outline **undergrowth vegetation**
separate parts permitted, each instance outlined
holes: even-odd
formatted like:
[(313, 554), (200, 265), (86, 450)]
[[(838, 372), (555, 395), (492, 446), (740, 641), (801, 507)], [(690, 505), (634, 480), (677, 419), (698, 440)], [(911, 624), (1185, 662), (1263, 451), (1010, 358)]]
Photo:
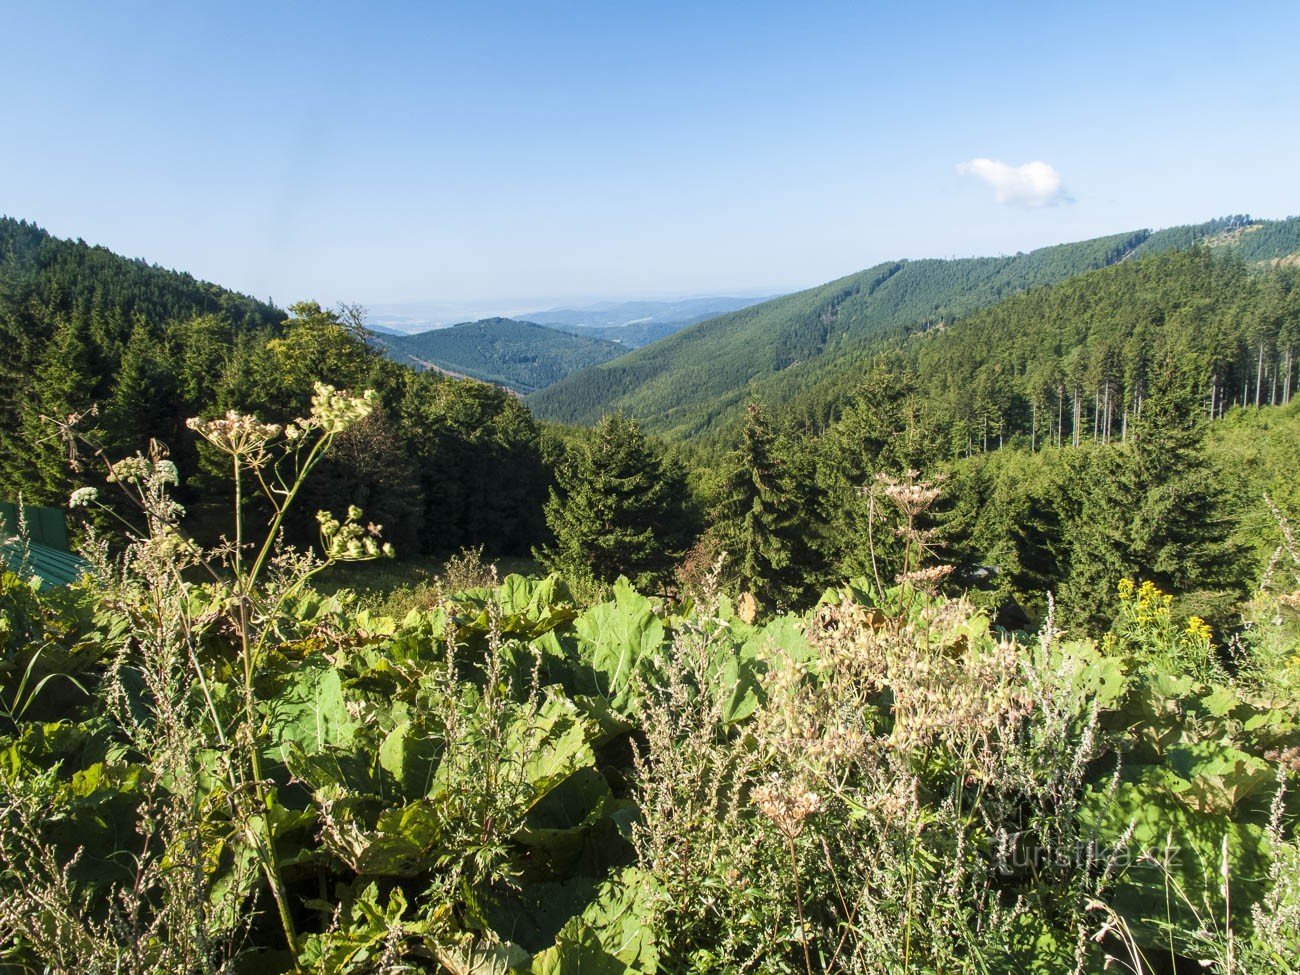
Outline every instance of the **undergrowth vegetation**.
[[(18, 973), (249, 972), (828, 973), (1179, 972), (1190, 966), (1225, 973), (1300, 971), (1300, 858), (1295, 831), (1300, 754), (1299, 555), (1288, 530), (1234, 645), (1218, 648), (1200, 620), (1177, 620), (1164, 593), (1139, 578), (1121, 583), (1118, 618), (1107, 633), (1063, 633), (1052, 610), (1034, 635), (995, 630), (984, 610), (930, 590), (943, 573), (908, 561), (903, 584), (865, 577), (828, 590), (806, 614), (757, 618), (753, 600), (723, 594), (721, 564), (672, 601), (644, 596), (623, 580), (598, 599), (575, 601), (561, 576), (502, 578), (470, 552), (393, 615), (312, 586), (333, 563), (383, 557), (383, 533), (359, 511), (319, 516), (320, 556), (283, 546), (279, 525), (334, 438), (369, 414), (372, 401), (319, 386), (310, 415), (282, 428), (234, 414), (193, 427), (226, 462), (237, 490), (230, 538), (209, 551), (190, 542), (171, 492), (178, 474), (161, 449), (111, 465), (111, 479), (136, 501), (142, 525), (125, 546), (98, 544), (95, 569), (72, 591), (45, 595), (14, 574), (0, 577), (0, 971)], [(917, 525), (908, 552), (926, 551)]]

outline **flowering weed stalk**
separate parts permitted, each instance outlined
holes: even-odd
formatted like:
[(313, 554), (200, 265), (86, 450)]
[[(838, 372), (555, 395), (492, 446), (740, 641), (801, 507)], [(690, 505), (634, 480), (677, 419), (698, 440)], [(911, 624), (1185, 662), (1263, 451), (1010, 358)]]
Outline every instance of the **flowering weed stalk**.
[[(372, 413), (377, 397), (373, 390), (357, 396), (317, 382), (309, 414), (283, 426), (231, 411), (221, 418), (189, 420), (186, 425), (228, 460), (233, 481), (233, 539), (206, 551), (179, 529), (184, 509), (169, 496), (180, 476), (161, 445), (153, 443), (148, 453), (109, 463), (97, 446), (94, 453), (108, 465), (108, 481), (120, 486), (145, 518), (146, 534), (137, 540), (123, 563), (140, 574), (144, 591), (157, 590), (157, 582), (169, 578), (182, 594), (190, 592), (181, 575), (192, 568), (204, 572), (212, 585), (206, 605), (195, 617), (185, 598), (177, 599), (167, 615), (180, 614), (185, 653), (220, 750), (233, 756), (225, 765), (233, 819), (249, 844), (275, 900), (287, 947), (296, 957), (300, 944), (276, 852), (277, 803), (263, 766), (263, 736), (255, 680), (288, 603), (317, 574), (339, 561), (360, 561), (394, 554), (391, 545), (380, 542), (380, 526), (362, 524), (360, 509), (351, 506), (343, 520), (323, 511), (318, 514), (321, 556), (295, 552), (283, 546), (283, 523), (308, 476), (328, 453), (337, 436)], [(237, 638), (239, 717), (224, 716), (213, 695), (198, 651), (201, 634), (225, 624)], [(252, 532), (245, 509), (251, 487), (269, 507), (272, 515), (261, 534)], [(69, 501), (75, 506), (103, 506), (94, 488), (80, 488)], [(65, 428), (65, 439), (76, 435)]]

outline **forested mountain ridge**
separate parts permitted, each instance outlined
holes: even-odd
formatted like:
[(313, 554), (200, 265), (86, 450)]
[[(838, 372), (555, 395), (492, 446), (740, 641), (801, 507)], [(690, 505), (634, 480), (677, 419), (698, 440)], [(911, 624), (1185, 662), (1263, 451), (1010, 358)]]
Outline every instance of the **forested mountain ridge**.
[(709, 320), (619, 359), (576, 374), (528, 400), (540, 417), (588, 424), (604, 412), (621, 409), (641, 419), (647, 428), (680, 439), (723, 440), (739, 427), (743, 402), (755, 398), (774, 406), (805, 395), (824, 382), (848, 382), (862, 367), (862, 354), (912, 329), (947, 322), (1033, 287), (1060, 282), (1080, 273), (1207, 240), (1219, 251), (1234, 253), (1251, 262), (1269, 261), (1300, 251), (1300, 220), (1261, 222), (1232, 216), (1200, 225), (1155, 231), (1144, 230), (1051, 247), (1009, 257), (889, 262), (824, 285)]
[[(58, 417), (100, 405), (100, 427), (117, 442), (137, 442), (145, 435), (166, 436), (172, 425), (146, 433), (140, 423), (156, 423), (170, 389), (147, 389), (153, 364), (169, 345), (184, 344), (180, 328), (169, 323), (194, 322), (193, 333), (206, 332), (213, 340), (234, 347), (255, 334), (278, 334), (286, 315), (281, 309), (179, 272), (120, 256), (105, 248), (57, 238), (29, 222), (0, 217), (0, 389), (0, 491), (15, 492), (25, 489), (29, 499), (42, 493), (31, 466), (31, 441), (50, 436), (51, 430), (38, 431), (41, 413)], [(185, 358), (179, 383), (189, 389), (211, 381), (212, 361), (198, 354)]]
[(530, 322), (503, 318), (492, 318), (409, 335), (374, 335), (371, 340), (398, 362), (422, 370), (430, 367), (502, 386), (518, 393), (529, 393), (543, 388), (578, 370), (606, 361), (624, 353), (627, 347), (601, 338), (580, 335)]
[(1122, 439), (1151, 387), (1162, 381), (1160, 365), (1170, 359), (1180, 362), (1209, 419), (1222, 416), (1230, 405), (1282, 405), (1291, 399), (1300, 333), (1300, 273), (1285, 267), (1254, 273), (1242, 262), (1220, 257), (1215, 249), (1168, 252), (1084, 274), (1061, 284), (1024, 293), (910, 342), (904, 359), (919, 395), (938, 411), (951, 442), (959, 449), (987, 449), (989, 438), (1026, 440), (1031, 448), (1045, 438), (1056, 443)]
[(525, 319), (544, 325), (567, 327), (624, 327), (645, 322), (668, 324), (702, 320), (765, 301), (774, 295), (758, 297), (713, 296), (664, 300), (608, 301), (586, 307), (572, 308), (560, 308), (528, 313)]
[[(961, 571), (994, 566), (999, 593), (1042, 608), (1043, 594), (1051, 590), (1095, 624), (1115, 609), (1109, 594), (1120, 577), (1145, 577), (1178, 594), (1199, 593), (1198, 613), (1222, 619), (1254, 568), (1239, 560), (1244, 550), (1259, 554), (1278, 545), (1277, 517), (1300, 517), (1294, 492), (1271, 471), (1285, 464), (1287, 431), (1293, 431), (1300, 329), (1300, 268), (1267, 264), (1256, 268), (1216, 249), (1200, 246), (1141, 257), (1023, 293), (957, 320), (890, 341), (829, 392), (825, 384), (789, 403), (780, 418), (807, 452), (795, 467), (815, 473), (802, 476), (813, 536), (823, 539), (831, 577), (863, 571), (870, 565), (859, 525), (870, 520), (863, 496), (880, 472), (896, 477), (909, 470), (946, 474), (944, 493), (952, 504), (942, 521), (946, 558)], [(1245, 464), (1229, 464), (1224, 455), (1247, 453), (1242, 436), (1205, 435), (1227, 416), (1227, 428), (1238, 429), (1272, 406), (1289, 418)]]
[[(76, 587), (40, 595), (24, 558), (0, 585), (0, 970), (146, 974), (185, 970), (220, 945), (231, 969), (371, 975), (397, 967), (542, 975), (819, 971), (882, 972), (901, 956), (909, 971), (1104, 971), (1124, 944), (1090, 934), (1123, 928), (1134, 971), (1274, 972), (1300, 942), (1294, 795), (1281, 789), (1300, 768), (1300, 555), (1286, 519), (1299, 517), (1300, 403), (1292, 402), (1300, 315), (1300, 266), (1234, 252), (1259, 232), (1234, 223), (1187, 249), (1093, 241), (1101, 266), (1037, 288), (1012, 287), (1061, 262), (940, 262), (950, 298), (1015, 290), (993, 306), (900, 326), (891, 313), (935, 300), (903, 262), (833, 285), (824, 327), (872, 326), (834, 409), (816, 418), (800, 396), (774, 417), (750, 402), (730, 456), (695, 472), (627, 415), (608, 413), (593, 430), (544, 428), (503, 388), (406, 368), (381, 354), (355, 309), (245, 307), (217, 289), (211, 311), (105, 251), (71, 281), (54, 260), (6, 274), (0, 330), (30, 339), (31, 376), (8, 374), (18, 415), (0, 415), (0, 492), (75, 508), (113, 549)], [(337, 565), (394, 553), (460, 553), (431, 581), (399, 564), (387, 596), (379, 576), (353, 576), (367, 592), (323, 589)], [(550, 574), (500, 578), (481, 556), (528, 551)], [(90, 443), (59, 435), (39, 414), (81, 414)], [(67, 474), (70, 444), (103, 451)]]
[[(359, 316), (302, 302), (285, 311), (185, 275), (119, 256), (104, 248), (53, 237), (30, 223), (0, 219), (0, 458), (0, 497), (38, 504), (64, 505), (72, 488), (102, 482), (103, 472), (86, 462), (74, 473), (52, 420), (80, 416), (79, 430), (115, 458), (161, 449), (183, 474), (179, 498), (200, 516), (213, 495), (226, 489), (186, 421), (235, 411), (283, 424), (309, 410), (315, 382), (378, 393), (378, 407), (346, 438), (316, 480), (310, 511), (360, 505), (375, 523), (388, 525), (404, 556), (482, 543), (499, 552), (524, 551), (542, 539), (542, 505), (550, 476), (540, 457), (540, 430), (514, 396), (486, 384), (413, 371), (390, 361), (366, 344)], [(290, 531), (296, 543), (312, 540), (318, 532), (310, 517)], [(198, 519), (198, 531), (227, 529)]]

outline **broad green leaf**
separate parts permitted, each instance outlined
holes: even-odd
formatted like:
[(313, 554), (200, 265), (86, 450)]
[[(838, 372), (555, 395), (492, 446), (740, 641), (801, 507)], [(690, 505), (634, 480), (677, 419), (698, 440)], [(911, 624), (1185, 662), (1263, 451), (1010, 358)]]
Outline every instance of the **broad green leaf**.
[(593, 671), (595, 693), (609, 700), (617, 710), (635, 710), (632, 681), (640, 666), (651, 660), (664, 642), (664, 626), (656, 616), (652, 602), (637, 592), (622, 578), (614, 587), (614, 599), (590, 608), (575, 621), (574, 627), (579, 637), (580, 655)]
[(285, 744), (294, 743), (308, 755), (321, 753), (329, 746), (346, 747), (351, 743), (360, 726), (349, 712), (338, 671), (331, 667), (304, 667), (292, 672), (278, 696), (266, 705), (267, 729), (272, 751)]
[(555, 945), (537, 954), (530, 969), (534, 975), (649, 975), (657, 970), (658, 954), (655, 933), (647, 923), (654, 890), (652, 877), (635, 868), (626, 868), (614, 879), (603, 884), (597, 897), (582, 914), (565, 925), (558, 934)]
[[(1157, 949), (1167, 944), (1169, 924), (1173, 925), (1175, 940), (1187, 951), (1194, 947), (1193, 933), (1201, 927), (1202, 918), (1224, 918), (1227, 907), (1221, 894), (1225, 853), (1232, 905), (1252, 904), (1261, 894), (1266, 871), (1267, 834), (1261, 824), (1243, 822), (1227, 815), (1203, 813), (1186, 804), (1174, 789), (1173, 773), (1159, 765), (1129, 768), (1113, 795), (1098, 787), (1088, 794), (1081, 817), (1095, 832), (1103, 849), (1111, 849), (1131, 830), (1128, 845), (1114, 851), (1120, 865), (1113, 890), (1106, 900), (1128, 921), (1140, 943)], [(1248, 914), (1236, 917), (1238, 922), (1249, 924)]]

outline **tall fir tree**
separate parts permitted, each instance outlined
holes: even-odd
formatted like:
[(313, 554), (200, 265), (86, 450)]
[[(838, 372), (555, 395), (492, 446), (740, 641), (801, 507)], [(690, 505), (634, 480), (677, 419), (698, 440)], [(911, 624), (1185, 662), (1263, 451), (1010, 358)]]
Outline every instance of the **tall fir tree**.
[(868, 574), (882, 561), (890, 565), (890, 576), (901, 564), (902, 546), (892, 529), (890, 513), (874, 503), (870, 490), (877, 474), (901, 475), (911, 469), (926, 470), (934, 460), (934, 439), (928, 433), (917, 400), (914, 379), (906, 363), (896, 356), (880, 356), (861, 383), (839, 419), (818, 441), (816, 471), (817, 497), (809, 500), (817, 510), (821, 529), (817, 543), (836, 580)]
[(184, 418), (178, 415), (175, 378), (160, 339), (143, 320), (138, 319), (123, 350), (111, 392), (104, 405), (104, 419), (109, 447), (114, 455), (122, 456), (144, 448), (151, 437), (169, 443), (178, 440)]
[(1234, 523), (1204, 452), (1206, 422), (1200, 404), (1202, 398), (1188, 371), (1169, 362), (1155, 382), (1153, 394), (1147, 397), (1133, 435), (1132, 478), (1140, 500), (1133, 520), (1131, 540), (1133, 555), (1144, 576), (1171, 592), (1187, 592), (1198, 589), (1222, 589), (1239, 575), (1241, 553), (1230, 542)]
[(678, 465), (666, 461), (660, 448), (645, 437), (633, 420), (617, 413), (606, 416), (596, 428), (592, 441), (575, 448), (562, 466), (545, 508), (546, 519), (555, 543), (537, 550), (538, 558), (550, 569), (608, 584), (623, 575), (640, 588), (659, 589), (669, 580), (673, 566), (690, 542), (693, 528), (685, 475)]
[(723, 498), (714, 513), (714, 534), (719, 547), (727, 553), (726, 572), (737, 589), (750, 593), (764, 610), (785, 609), (797, 604), (806, 591), (815, 556), (809, 544), (810, 527), (787, 456), (788, 446), (781, 443), (760, 406), (751, 402), (739, 447), (731, 456), (722, 490)]
[(74, 317), (60, 322), (37, 364), (31, 386), (31, 403), (22, 416), (10, 468), (5, 471), (8, 489), (14, 493), (23, 492), (27, 501), (42, 504), (61, 504), (77, 482), (70, 468), (69, 457), (51, 420), (62, 422), (74, 416), (83, 417), (77, 429), (95, 439), (102, 439), (103, 425), (97, 409), (107, 378), (101, 352), (91, 336), (86, 317)]

